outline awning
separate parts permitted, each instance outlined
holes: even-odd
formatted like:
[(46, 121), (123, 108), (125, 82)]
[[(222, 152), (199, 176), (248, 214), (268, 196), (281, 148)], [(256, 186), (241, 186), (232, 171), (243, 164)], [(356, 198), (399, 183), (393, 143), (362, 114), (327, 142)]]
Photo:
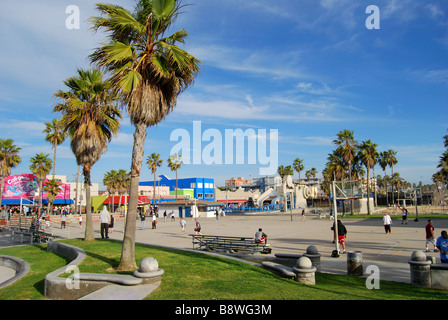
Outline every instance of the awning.
[[(39, 205), (39, 201), (36, 197), (36, 199), (28, 199), (24, 198), (20, 199), (2, 199), (2, 205), (20, 205), (22, 201), (22, 205)], [(56, 199), (53, 204), (54, 205), (67, 205), (74, 204), (74, 201), (71, 199)], [(46, 199), (42, 199), (42, 204), (44, 205), (48, 205), (48, 200)]]
[[(110, 203), (118, 205), (120, 204), (125, 205), (123, 204), (128, 204), (129, 196), (113, 196), (111, 197), (107, 197), (105, 201), (103, 203), (104, 205), (108, 205)], [(139, 196), (138, 199), (138, 203), (141, 204), (145, 204), (150, 203), (148, 196)]]
[(249, 201), (246, 199), (230, 199), (226, 200), (216, 200), (219, 202), (224, 204), (231, 203), (246, 203)]

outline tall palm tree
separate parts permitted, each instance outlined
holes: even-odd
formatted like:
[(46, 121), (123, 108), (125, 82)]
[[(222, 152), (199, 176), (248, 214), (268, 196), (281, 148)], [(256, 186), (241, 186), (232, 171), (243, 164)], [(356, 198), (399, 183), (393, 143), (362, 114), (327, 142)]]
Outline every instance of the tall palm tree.
[(357, 151), (357, 142), (354, 138), (354, 132), (346, 129), (341, 131), (337, 135), (338, 139), (334, 140), (333, 143), (338, 146), (337, 151), (338, 153), (346, 163), (348, 167), (349, 171), (349, 179), (352, 180), (352, 173), (351, 175), (352, 167), (352, 163), (356, 155)]
[[(119, 206), (121, 209), (121, 200), (123, 196), (127, 194), (130, 184), (130, 173), (123, 169), (120, 169), (117, 173), (116, 179), (116, 183), (117, 191), (119, 195), (120, 199), (119, 202)], [(126, 197), (123, 198), (126, 199)], [(126, 207), (126, 202), (125, 205)]]
[[(282, 180), (283, 190), (285, 190), (286, 185), (286, 181), (285, 177), (290, 175), (292, 176), (294, 172), (291, 165), (285, 167), (284, 165), (280, 165), (277, 170), (277, 172), (280, 176)], [(283, 211), (286, 212), (287, 208), (287, 198), (285, 193), (284, 196), (284, 206)]]
[(144, 146), (148, 127), (158, 124), (173, 110), (177, 103), (177, 96), (194, 83), (195, 77), (199, 72), (200, 61), (176, 44), (184, 44), (188, 35), (187, 31), (183, 29), (168, 36), (165, 35), (176, 19), (182, 7), (180, 0), (139, 0), (133, 13), (117, 5), (97, 4), (97, 8), (103, 16), (91, 18), (92, 29), (97, 30), (102, 29), (108, 32), (109, 41), (97, 49), (90, 57), (93, 63), (107, 71), (111, 76), (111, 80), (115, 89), (121, 96), (123, 104), (127, 107), (131, 122), (135, 127), (131, 169), (131, 181), (129, 207), (123, 241), (122, 255), (118, 266), (118, 270), (132, 270), (137, 268), (135, 260), (135, 238), (136, 222), (134, 218), (137, 212), (138, 196), (138, 188), (144, 153)]
[(154, 153), (151, 154), (151, 155), (147, 157), (147, 161), (146, 162), (148, 166), (149, 170), (150, 169), (154, 176), (153, 195), (153, 206), (155, 206), (155, 196), (156, 192), (155, 187), (156, 189), (156, 174), (157, 168), (162, 166), (163, 161), (164, 160), (160, 159), (160, 154)]
[(57, 180), (53, 179), (44, 182), (43, 192), (47, 193), (48, 209), (48, 214), (52, 214), (53, 210), (52, 211), (53, 205), (53, 204), (56, 198), (60, 191), (60, 184)]
[(299, 185), (300, 183), (300, 173), (303, 169), (304, 171), (303, 159), (297, 158), (293, 161), (293, 165), (292, 166), (295, 171), (298, 172), (299, 176)]
[[(394, 164), (395, 166), (398, 162), (397, 157), (396, 159), (397, 152), (391, 149), (390, 148), (387, 152), (387, 162), (389, 167), (391, 167), (391, 178), (394, 174)], [(392, 182), (392, 203), (394, 203), (394, 185)]]
[(183, 163), (182, 158), (182, 156), (176, 153), (171, 155), (170, 156), (168, 160), (168, 167), (172, 170), (170, 171), (175, 171), (176, 177), (176, 183), (175, 198), (177, 201), (178, 197), (178, 171), (181, 167)]
[(43, 183), (46, 179), (46, 177), (49, 173), (52, 168), (52, 161), (49, 156), (42, 153), (39, 153), (34, 157), (30, 159), (31, 164), (30, 167), (31, 172), (35, 175), (37, 180), (39, 184), (39, 203), (38, 216), (41, 217), (42, 203)]
[(21, 148), (17, 147), (12, 139), (0, 139), (0, 176), (1, 180), (0, 191), (0, 204), (1, 206), (3, 194), (5, 178), (7, 178), (11, 173), (11, 169), (18, 166), (21, 162), (21, 158), (19, 155)]
[(46, 133), (45, 140), (51, 143), (52, 145), (52, 149), (54, 150), (53, 165), (53, 174), (52, 178), (54, 179), (55, 175), (56, 157), (56, 147), (64, 142), (64, 141), (66, 137), (66, 131), (63, 131), (60, 124), (60, 119), (59, 121), (56, 117), (50, 122), (45, 122), (45, 128), (42, 133)]
[(85, 240), (90, 241), (94, 240), (94, 234), (91, 207), (91, 197), (90, 193), (91, 179), (91, 170), (93, 165), (99, 160), (101, 156), (107, 149), (107, 145), (111, 140), (113, 136), (117, 134), (120, 127), (121, 112), (115, 104), (117, 96), (111, 92), (111, 85), (109, 81), (104, 81), (102, 73), (94, 69), (88, 70), (78, 69), (77, 75), (65, 80), (64, 83), (68, 88), (69, 92), (59, 91), (54, 95), (62, 101), (54, 107), (54, 112), (62, 112), (61, 125), (63, 130), (68, 132), (71, 140), (71, 149), (75, 156), (78, 165), (82, 165), (86, 195), (86, 221)]
[(359, 149), (359, 157), (362, 162), (365, 166), (367, 170), (367, 202), (368, 214), (371, 215), (370, 202), (370, 169), (374, 169), (373, 168), (377, 162), (379, 155), (377, 149), (378, 145), (373, 143), (370, 139), (362, 142)]
[(336, 150), (333, 153), (328, 155), (327, 161), (327, 167), (329, 168), (329, 172), (332, 176), (332, 180), (342, 180), (344, 177), (346, 173), (345, 167), (345, 163)]
[[(344, 129), (337, 134), (337, 139), (332, 142), (338, 146), (337, 150), (340, 155), (347, 165), (349, 172), (350, 188), (353, 196), (352, 172), (352, 164), (355, 158), (357, 151), (357, 142), (354, 138), (354, 132), (346, 129)], [(351, 204), (351, 214), (354, 214), (354, 202), (352, 199)]]
[(389, 161), (389, 155), (388, 151), (383, 151), (379, 153), (378, 165), (379, 164), (384, 172), (384, 181), (386, 193), (386, 202), (388, 206), (389, 204), (388, 199), (387, 180), (386, 168), (387, 168)]
[(114, 212), (114, 204), (112, 200), (111, 199), (111, 195), (115, 194), (117, 190), (117, 178), (118, 172), (115, 170), (110, 170), (112, 171), (104, 173), (103, 183), (106, 187), (106, 189), (109, 195), (109, 210), (110, 212)]

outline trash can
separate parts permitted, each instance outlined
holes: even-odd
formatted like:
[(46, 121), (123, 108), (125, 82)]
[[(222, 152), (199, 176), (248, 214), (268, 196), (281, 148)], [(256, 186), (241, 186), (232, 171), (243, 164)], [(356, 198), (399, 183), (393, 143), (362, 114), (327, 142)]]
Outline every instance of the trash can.
[(352, 251), (347, 253), (347, 271), (348, 275), (357, 276), (363, 276), (363, 257), (362, 252), (358, 251)]

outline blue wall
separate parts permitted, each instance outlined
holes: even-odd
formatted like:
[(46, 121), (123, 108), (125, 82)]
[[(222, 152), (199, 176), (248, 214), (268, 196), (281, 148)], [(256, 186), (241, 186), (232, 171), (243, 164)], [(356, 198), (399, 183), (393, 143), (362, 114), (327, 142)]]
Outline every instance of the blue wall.
[[(183, 179), (178, 179), (178, 189), (194, 189), (194, 196), (197, 200), (210, 201), (215, 201), (214, 186), (214, 179), (206, 178), (187, 178)], [(170, 191), (175, 191), (176, 183), (176, 179), (170, 179), (164, 175), (161, 175), (159, 181), (156, 181), (156, 186), (168, 186), (170, 189)], [(144, 181), (139, 183), (140, 186), (153, 186), (155, 181)]]

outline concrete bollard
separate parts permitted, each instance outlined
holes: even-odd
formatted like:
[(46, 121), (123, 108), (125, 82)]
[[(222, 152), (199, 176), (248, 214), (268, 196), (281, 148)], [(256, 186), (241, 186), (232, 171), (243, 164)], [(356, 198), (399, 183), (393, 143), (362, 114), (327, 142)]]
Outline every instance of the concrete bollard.
[(293, 271), (296, 275), (295, 280), (299, 283), (309, 285), (314, 285), (315, 283), (315, 277), (316, 267), (314, 267), (313, 268), (311, 260), (307, 257), (303, 256), (297, 260), (296, 265), (297, 266), (293, 267)]
[(352, 251), (347, 253), (347, 271), (348, 275), (353, 276), (363, 276), (363, 257), (362, 252), (358, 251)]
[(134, 276), (143, 280), (143, 283), (147, 284), (151, 284), (160, 283), (164, 270), (159, 268), (159, 266), (157, 260), (152, 257), (146, 257), (140, 262), (139, 269), (139, 270), (134, 271)]
[(411, 256), (411, 259), (407, 262), (410, 264), (411, 278), (411, 284), (415, 286), (426, 288), (431, 288), (431, 260), (428, 260), (426, 256), (423, 252), (419, 251), (414, 251)]
[(313, 246), (309, 246), (306, 251), (306, 252), (303, 256), (307, 257), (311, 260), (312, 264), (312, 266), (316, 267), (316, 271), (319, 272), (321, 272), (321, 254), (319, 254), (317, 247)]

